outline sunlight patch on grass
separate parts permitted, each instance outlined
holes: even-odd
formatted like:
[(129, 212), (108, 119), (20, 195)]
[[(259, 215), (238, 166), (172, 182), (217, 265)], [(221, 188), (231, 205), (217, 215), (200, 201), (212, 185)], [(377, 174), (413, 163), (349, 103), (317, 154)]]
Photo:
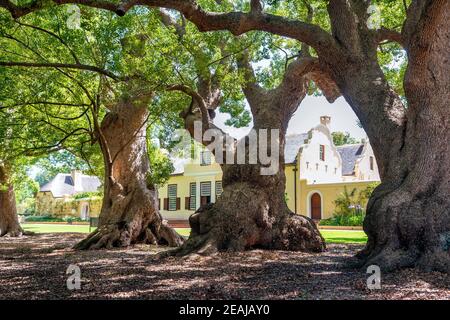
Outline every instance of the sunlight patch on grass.
[[(367, 236), (363, 231), (347, 230), (320, 230), (327, 243), (359, 243), (364, 244), (367, 240)], [(64, 232), (85, 233), (89, 233), (89, 225), (79, 225), (57, 224), (22, 224), (22, 227), (27, 231), (31, 231), (37, 233), (60, 233)], [(177, 228), (175, 229), (181, 236), (188, 237), (190, 233), (190, 228)], [(94, 227), (90, 230), (93, 231)]]
[(367, 235), (363, 231), (355, 230), (319, 230), (327, 243), (359, 243), (363, 244), (367, 242)]

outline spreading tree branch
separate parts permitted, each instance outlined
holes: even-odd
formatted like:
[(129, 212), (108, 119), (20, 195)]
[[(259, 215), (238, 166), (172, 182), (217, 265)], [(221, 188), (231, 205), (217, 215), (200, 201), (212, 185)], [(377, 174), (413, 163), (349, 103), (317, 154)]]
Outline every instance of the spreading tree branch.
[(25, 67), (48, 68), (60, 68), (73, 69), (90, 71), (98, 73), (109, 77), (115, 80), (118, 80), (122, 78), (113, 73), (104, 69), (94, 66), (82, 64), (56, 63), (48, 63), (26, 62), (12, 62), (0, 61), (0, 66), (13, 67)]
[[(69, 4), (67, 3), (84, 5), (114, 12), (120, 16), (124, 15), (133, 7), (137, 5), (174, 9), (182, 13), (189, 20), (195, 24), (202, 31), (228, 30), (235, 35), (240, 35), (249, 31), (256, 30), (265, 31), (299, 40), (315, 48), (319, 53), (337, 49), (337, 44), (331, 35), (319, 26), (298, 20), (294, 20), (284, 17), (263, 12), (260, 1), (251, 0), (251, 11), (247, 13), (241, 12), (235, 12), (221, 13), (204, 11), (194, 0), (124, 0), (118, 3), (102, 0), (54, 0), (55, 5)], [(0, 0), (0, 6), (8, 10), (14, 18), (18, 18), (38, 10), (42, 9), (47, 2), (44, 0), (36, 0), (25, 6), (21, 6), (15, 5), (11, 0)]]

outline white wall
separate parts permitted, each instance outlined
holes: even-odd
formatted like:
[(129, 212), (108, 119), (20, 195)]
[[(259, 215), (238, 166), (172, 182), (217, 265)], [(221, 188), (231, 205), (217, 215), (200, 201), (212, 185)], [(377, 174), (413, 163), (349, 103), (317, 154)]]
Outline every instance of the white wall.
[[(366, 141), (364, 145), (363, 154), (361, 158), (356, 162), (355, 169), (356, 175), (359, 180), (379, 181), (380, 179), (377, 163), (374, 155), (373, 150), (369, 142)], [(374, 170), (370, 170), (370, 157), (373, 157), (374, 165)]]
[[(336, 148), (333, 143), (330, 131), (326, 125), (321, 124), (309, 131), (309, 139), (305, 145), (301, 147), (299, 159), (299, 171), (300, 179), (306, 179), (310, 183), (337, 182), (342, 181), (341, 171), (342, 161), (340, 156)], [(325, 145), (325, 161), (320, 160), (320, 145)]]

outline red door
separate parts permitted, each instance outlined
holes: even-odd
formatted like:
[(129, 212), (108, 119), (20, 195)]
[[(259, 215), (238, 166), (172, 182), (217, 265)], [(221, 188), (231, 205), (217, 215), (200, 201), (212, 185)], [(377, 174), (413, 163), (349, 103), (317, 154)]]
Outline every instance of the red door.
[(314, 220), (320, 220), (321, 218), (321, 197), (318, 193), (314, 193), (311, 197), (311, 218)]

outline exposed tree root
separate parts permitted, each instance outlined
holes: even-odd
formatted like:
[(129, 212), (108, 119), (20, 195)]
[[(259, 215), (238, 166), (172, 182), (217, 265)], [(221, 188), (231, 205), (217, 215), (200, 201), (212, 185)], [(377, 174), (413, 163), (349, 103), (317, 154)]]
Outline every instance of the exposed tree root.
[[(284, 201), (271, 203), (280, 204), (280, 210), (276, 211), (269, 207), (266, 192), (248, 188), (247, 184), (241, 183), (224, 191), (217, 203), (200, 207), (189, 219), (191, 230), (190, 238), (179, 248), (162, 253), (159, 257), (174, 256), (183, 256), (192, 254), (211, 255), (218, 251), (241, 251), (254, 248), (259, 248), (275, 250), (282, 250), (316, 252), (323, 252), (326, 248), (325, 243), (315, 223), (309, 218), (294, 214), (287, 209)], [(243, 201), (242, 194), (249, 196), (254, 201)]]
[(131, 227), (124, 224), (121, 225), (117, 224), (103, 225), (90, 234), (87, 238), (83, 240), (74, 246), (74, 249), (80, 250), (97, 249), (105, 248), (110, 249), (114, 247), (126, 247), (138, 243), (167, 245), (171, 247), (178, 247), (183, 243), (184, 239), (164, 221), (164, 222), (160, 224), (157, 230), (151, 224), (141, 230), (140, 234), (136, 237), (130, 236), (134, 233)]
[(0, 235), (0, 237), (19, 237), (23, 235), (28, 234), (19, 226), (18, 228), (8, 229), (3, 232), (3, 229)]
[(388, 194), (382, 184), (374, 193), (368, 205), (368, 212), (364, 224), (364, 228), (369, 237), (366, 247), (357, 254), (360, 267), (366, 268), (371, 265), (378, 265), (382, 271), (388, 272), (403, 268), (418, 268), (428, 271), (434, 270), (444, 272), (450, 272), (450, 206), (444, 195), (437, 192), (426, 197), (417, 197), (413, 192), (405, 192), (406, 187), (396, 189)]

